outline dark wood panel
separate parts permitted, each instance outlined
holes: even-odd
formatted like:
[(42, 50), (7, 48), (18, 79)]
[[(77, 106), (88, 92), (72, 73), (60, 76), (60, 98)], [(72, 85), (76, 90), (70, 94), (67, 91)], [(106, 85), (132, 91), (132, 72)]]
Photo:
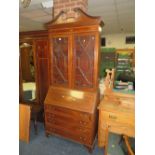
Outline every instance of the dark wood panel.
[(48, 44), (47, 40), (39, 40), (37, 41), (36, 42), (36, 51), (39, 58), (48, 58)]
[(83, 144), (88, 145), (86, 146), (91, 146), (92, 144), (92, 140), (91, 136), (88, 135), (88, 136), (85, 134), (74, 134), (76, 133), (70, 130), (66, 130), (66, 129), (59, 126), (53, 125), (52, 126), (47, 124), (46, 127), (47, 134), (48, 133), (52, 133), (60, 135), (63, 137), (68, 138), (72, 140), (74, 140)]
[(79, 121), (73, 120), (70, 118), (71, 119), (67, 118), (67, 120), (65, 117), (54, 115), (47, 113), (45, 114), (46, 118), (46, 121), (44, 122), (48, 122), (47, 123), (52, 125), (53, 123), (53, 125), (62, 126), (68, 130), (70, 130), (76, 132), (80, 134), (89, 134), (89, 135), (91, 134), (91, 130), (90, 129), (92, 125), (90, 121), (89, 123), (82, 121), (84, 120)]
[(59, 115), (52, 113), (46, 113), (46, 118), (48, 122), (51, 121), (51, 122), (55, 120), (55, 121), (59, 121), (60, 120), (67, 123), (66, 125), (66, 127), (69, 121), (71, 125), (75, 125), (76, 123), (76, 126), (88, 128), (91, 128), (92, 124), (92, 122), (90, 121), (85, 121), (84, 119), (76, 117), (67, 117), (63, 115), (59, 114), (61, 115)]
[(48, 114), (53, 113), (50, 115), (55, 115), (55, 114), (64, 117), (62, 118), (67, 118), (65, 119), (69, 118), (68, 122), (69, 121), (73, 121), (76, 120), (80, 121), (81, 119), (85, 121), (86, 122), (88, 122), (92, 120), (91, 116), (90, 114), (74, 111), (72, 109), (72, 111), (68, 109), (64, 108), (60, 108), (59, 106), (59, 108), (54, 106), (49, 105), (45, 105), (46, 112), (50, 113)]
[(38, 31), (31, 31), (21, 32), (19, 33), (20, 39), (21, 40), (25, 40), (38, 39), (47, 38), (48, 36), (48, 31), (46, 30), (42, 30)]
[[(47, 95), (45, 101), (44, 100), (45, 105), (49, 105), (57, 107), (59, 107), (59, 112), (61, 107), (64, 112), (62, 113), (65, 113), (66, 109), (69, 111), (70, 109), (76, 111), (89, 114), (92, 114), (96, 108), (96, 107), (98, 103), (98, 94), (99, 94), (98, 90), (96, 91), (84, 91), (72, 89), (60, 87), (52, 86), (53, 87), (49, 87)], [(70, 112), (68, 112), (68, 114), (72, 113)], [(58, 110), (57, 111), (58, 113)]]
[(48, 71), (49, 67), (48, 59), (41, 59), (40, 57), (38, 65), (39, 77), (39, 98), (41, 103), (43, 103), (45, 99), (48, 89), (49, 85), (49, 78), (48, 80), (49, 75)]
[(48, 90), (49, 84), (49, 57), (48, 40), (46, 39), (39, 39), (41, 40), (36, 40), (35, 43), (36, 60), (37, 62), (37, 79), (38, 89), (39, 101), (42, 105), (43, 103), (45, 98)]

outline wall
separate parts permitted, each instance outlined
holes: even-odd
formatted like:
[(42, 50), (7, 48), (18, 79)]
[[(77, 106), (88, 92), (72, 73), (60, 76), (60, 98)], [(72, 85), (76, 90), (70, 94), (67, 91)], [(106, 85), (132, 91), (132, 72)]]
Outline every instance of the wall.
[(116, 49), (120, 48), (118, 49), (123, 48), (134, 48), (135, 46), (135, 44), (126, 44), (125, 41), (126, 36), (133, 36), (136, 34), (132, 33), (121, 33), (117, 34), (106, 34), (101, 36), (106, 38), (106, 46), (104, 47), (113, 48), (118, 48)]

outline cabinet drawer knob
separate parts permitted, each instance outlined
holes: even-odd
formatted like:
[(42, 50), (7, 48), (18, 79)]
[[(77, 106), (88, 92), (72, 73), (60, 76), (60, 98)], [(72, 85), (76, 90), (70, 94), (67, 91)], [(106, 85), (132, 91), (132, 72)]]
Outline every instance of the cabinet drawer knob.
[(79, 122), (81, 123), (79, 124), (86, 125), (86, 122), (82, 121)]
[(117, 117), (113, 115), (109, 115), (109, 118), (112, 119), (117, 119)]
[(86, 138), (80, 136), (80, 138), (82, 141), (86, 141)]
[(110, 126), (112, 125), (108, 125), (108, 128), (112, 127)]

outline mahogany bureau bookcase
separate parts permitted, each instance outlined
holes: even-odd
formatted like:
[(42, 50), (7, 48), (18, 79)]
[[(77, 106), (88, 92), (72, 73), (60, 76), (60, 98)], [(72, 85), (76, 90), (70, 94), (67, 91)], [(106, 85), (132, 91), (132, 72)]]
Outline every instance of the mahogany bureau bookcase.
[(104, 25), (100, 17), (93, 17), (88, 15), (78, 8), (73, 10), (77, 13), (77, 17), (63, 21), (66, 12), (62, 11), (56, 17), (54, 20), (46, 24), (48, 31), (49, 42), (50, 64), (49, 68), (50, 80), (50, 87), (47, 94), (46, 98), (44, 102), (45, 118), (45, 129), (47, 134), (56, 134), (63, 137), (79, 142), (87, 146), (91, 150), (93, 147), (94, 142), (97, 131), (97, 106), (99, 99), (98, 91), (99, 87), (98, 85), (99, 75), (98, 76), (99, 68), (99, 61), (100, 39), (100, 35), (99, 28)]

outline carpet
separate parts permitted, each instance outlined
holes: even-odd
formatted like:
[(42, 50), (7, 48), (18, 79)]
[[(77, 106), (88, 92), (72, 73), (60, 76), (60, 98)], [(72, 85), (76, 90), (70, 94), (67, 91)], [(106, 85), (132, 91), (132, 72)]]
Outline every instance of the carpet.
[[(44, 126), (42, 123), (38, 123), (38, 135), (35, 135), (33, 125), (31, 122), (30, 140), (30, 143), (28, 144), (22, 141), (19, 141), (19, 155), (90, 155), (90, 154), (86, 148), (82, 145), (74, 142), (73, 141), (58, 137), (53, 135), (48, 137), (48, 139), (45, 135)], [(92, 155), (103, 155), (103, 151), (105, 151), (101, 148), (98, 148), (97, 143), (97, 139), (95, 142), (95, 146), (91, 154)]]

